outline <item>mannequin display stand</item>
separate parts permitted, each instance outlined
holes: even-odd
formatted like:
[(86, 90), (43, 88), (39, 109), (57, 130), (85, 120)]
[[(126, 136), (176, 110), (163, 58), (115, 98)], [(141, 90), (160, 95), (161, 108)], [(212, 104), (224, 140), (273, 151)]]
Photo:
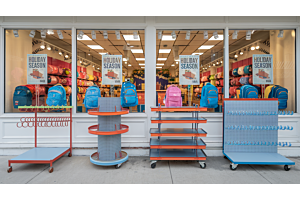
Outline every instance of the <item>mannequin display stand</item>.
[(94, 164), (104, 166), (111, 166), (115, 165), (116, 169), (120, 168), (123, 163), (128, 160), (128, 156), (126, 152), (121, 150), (121, 134), (129, 131), (129, 126), (121, 124), (121, 115), (129, 113), (129, 110), (121, 107), (121, 97), (107, 97), (105, 98), (98, 98), (98, 103), (99, 107), (88, 111), (89, 115), (98, 115), (98, 125), (93, 125), (88, 128), (88, 132), (91, 134), (98, 135), (98, 151), (94, 153), (90, 156), (90, 161)]

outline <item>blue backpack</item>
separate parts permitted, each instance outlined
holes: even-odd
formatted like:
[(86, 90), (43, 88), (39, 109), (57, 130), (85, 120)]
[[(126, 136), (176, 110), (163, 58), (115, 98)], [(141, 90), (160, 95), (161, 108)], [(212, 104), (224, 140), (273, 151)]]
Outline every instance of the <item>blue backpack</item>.
[(86, 92), (85, 97), (83, 102), (86, 108), (90, 109), (93, 108), (97, 108), (98, 106), (98, 98), (101, 97), (101, 92), (99, 88), (100, 87), (93, 85), (95, 86), (92, 86), (88, 87), (87, 91)]
[(233, 69), (233, 73), (232, 71), (233, 76), (239, 76), (238, 72), (238, 68)]
[(138, 105), (138, 99), (137, 95), (136, 88), (133, 84), (128, 81), (122, 84), (121, 93), (121, 106), (124, 107), (132, 107)]
[(46, 104), (50, 106), (65, 106), (67, 105), (66, 96), (66, 92), (62, 85), (58, 84), (60, 85), (56, 85), (50, 88), (49, 87), (48, 93), (48, 97), (46, 101)]
[(244, 74), (251, 74), (252, 72), (252, 65), (248, 65), (244, 67)]
[(250, 85), (245, 85), (241, 87), (240, 92), (240, 96), (238, 97), (243, 98), (258, 98), (258, 92), (257, 90), (254, 86)]
[(239, 82), (244, 85), (247, 84), (249, 84), (249, 77), (243, 77), (241, 78), (240, 78)]
[(283, 109), (287, 108), (288, 92), (289, 91), (285, 88), (278, 85), (274, 85), (271, 90), (271, 92), (270, 92), (268, 97), (271, 98), (278, 98), (279, 104), (278, 109)]
[(210, 108), (214, 108), (218, 107), (218, 92), (217, 88), (210, 83), (207, 83), (202, 89), (200, 102), (200, 106)]
[(13, 97), (13, 100), (14, 108), (18, 109), (18, 106), (28, 106), (32, 105), (32, 94), (30, 90), (25, 86), (17, 86), (15, 89)]

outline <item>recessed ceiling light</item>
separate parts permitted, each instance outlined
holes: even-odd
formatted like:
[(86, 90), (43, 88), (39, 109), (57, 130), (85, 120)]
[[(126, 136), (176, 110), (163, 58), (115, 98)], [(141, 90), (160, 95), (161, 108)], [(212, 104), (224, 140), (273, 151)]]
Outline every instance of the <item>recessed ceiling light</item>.
[(136, 58), (137, 61), (141, 61), (145, 60), (145, 58)]
[(144, 63), (139, 63), (139, 65), (144, 66), (146, 64)]
[(203, 45), (198, 48), (199, 49), (210, 49), (215, 45)]
[(131, 52), (134, 53), (143, 53), (143, 50), (141, 49), (131, 49)]
[(171, 66), (175, 66), (173, 63)]
[(144, 68), (146, 67), (142, 67), (140, 68)]
[(158, 60), (167, 60), (167, 58), (158, 58)]
[(178, 62), (175, 63), (178, 64)]
[(215, 41), (218, 40), (223, 40), (223, 35), (218, 35), (218, 38), (216, 40), (215, 37), (213, 36), (208, 40), (213, 41), (215, 40)]
[(159, 53), (170, 53), (171, 49), (159, 49)]
[(202, 55), (204, 53), (192, 53), (192, 55)]
[(128, 64), (128, 66), (133, 66), (130, 64)]
[(127, 59), (125, 58), (123, 58), (123, 61), (127, 61)]
[(164, 65), (164, 63), (158, 63), (155, 65)]
[(92, 40), (91, 38), (86, 35), (84, 35), (83, 34), (82, 39), (79, 39), (79, 37), (77, 37), (77, 40)]
[(179, 62), (179, 59), (174, 60), (178, 62)]
[(176, 39), (173, 39), (171, 35), (162, 35), (162, 40), (165, 41), (173, 41)]
[(104, 55), (107, 53), (100, 52), (99, 54)]
[(87, 45), (89, 48), (94, 49), (105, 49), (99, 45)]
[(155, 67), (158, 68), (163, 68), (161, 67)]
[(136, 39), (134, 39), (134, 35), (123, 35), (124, 39), (127, 41), (139, 41), (140, 39), (138, 34), (137, 36), (139, 37)]

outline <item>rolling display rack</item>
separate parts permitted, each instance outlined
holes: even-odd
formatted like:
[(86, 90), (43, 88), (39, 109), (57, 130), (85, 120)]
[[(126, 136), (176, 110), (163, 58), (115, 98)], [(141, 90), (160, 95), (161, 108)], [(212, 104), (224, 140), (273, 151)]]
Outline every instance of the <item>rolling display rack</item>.
[[(68, 156), (71, 157), (72, 155), (72, 110), (73, 106), (19, 106), (18, 109), (27, 109), (34, 110), (35, 114), (35, 117), (22, 117), (17, 125), (18, 128), (35, 127), (35, 148), (32, 149), (12, 159), (8, 160), (8, 173), (12, 172), (12, 168), (11, 163), (20, 163), (43, 164), (50, 164), (49, 173), (53, 173), (53, 168), (52, 166), (54, 162), (64, 155), (69, 152)], [(37, 147), (37, 127), (68, 127), (70, 122), (70, 147)], [(38, 109), (46, 109), (53, 110), (66, 109), (70, 109), (70, 117), (37, 117), (37, 113)]]
[(90, 160), (93, 164), (103, 166), (111, 166), (115, 165), (116, 169), (120, 168), (123, 163), (128, 160), (128, 156), (126, 152), (121, 150), (121, 134), (128, 132), (129, 128), (127, 125), (121, 124), (121, 115), (129, 113), (129, 110), (121, 107), (121, 97), (107, 97), (105, 98), (98, 98), (98, 105), (102, 105), (97, 108), (89, 110), (88, 113), (90, 115), (94, 115), (98, 116), (98, 125), (93, 125), (88, 128), (88, 132), (91, 134), (98, 135), (98, 151), (94, 153), (90, 156)]
[[(208, 109), (202, 107), (194, 106), (172, 107), (159, 106), (157, 107), (151, 107), (151, 112), (158, 112), (158, 117), (151, 117), (151, 123), (157, 123), (159, 128), (151, 128), (150, 133), (152, 137), (158, 137), (156, 138), (150, 138), (150, 152), (151, 168), (155, 168), (157, 160), (195, 160), (199, 162), (201, 168), (205, 169), (206, 165), (205, 161), (206, 159), (206, 155), (203, 150), (207, 147), (203, 140), (197, 137), (206, 137), (207, 133), (202, 129), (198, 127), (198, 123), (206, 123), (207, 120), (199, 116), (199, 111), (205, 111)], [(161, 128), (162, 123), (192, 123), (192, 128)], [(192, 117), (161, 117), (162, 112), (175, 112), (191, 112)], [(169, 139), (166, 137), (187, 137), (184, 139)]]
[(230, 99), (224, 99), (223, 128), (223, 151), (224, 157), (229, 159), (232, 163), (230, 165), (230, 170), (236, 170), (238, 164), (272, 165), (284, 165), (284, 169), (289, 172), (290, 166), (296, 163), (277, 153), (279, 145), (280, 147), (280, 142), (278, 142), (278, 130), (282, 130), (278, 124), (278, 99)]

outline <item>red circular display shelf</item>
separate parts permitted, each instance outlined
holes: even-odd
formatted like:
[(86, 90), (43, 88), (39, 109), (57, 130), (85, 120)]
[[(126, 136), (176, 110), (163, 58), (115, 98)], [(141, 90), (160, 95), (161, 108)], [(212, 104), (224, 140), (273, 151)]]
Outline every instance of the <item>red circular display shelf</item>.
[[(129, 128), (129, 126), (122, 124), (121, 125), (120, 129), (121, 127), (121, 129), (113, 131), (98, 131), (98, 126), (100, 125), (95, 125), (91, 126), (88, 128), (88, 132), (91, 134), (98, 135), (115, 135), (124, 133), (128, 132)], [(97, 130), (92, 130), (92, 129), (96, 129)]]
[(129, 109), (122, 108), (122, 110), (121, 111), (109, 112), (98, 112), (98, 111), (93, 109), (88, 111), (88, 114), (91, 115), (105, 116), (114, 115), (120, 115), (127, 114), (129, 113)]

